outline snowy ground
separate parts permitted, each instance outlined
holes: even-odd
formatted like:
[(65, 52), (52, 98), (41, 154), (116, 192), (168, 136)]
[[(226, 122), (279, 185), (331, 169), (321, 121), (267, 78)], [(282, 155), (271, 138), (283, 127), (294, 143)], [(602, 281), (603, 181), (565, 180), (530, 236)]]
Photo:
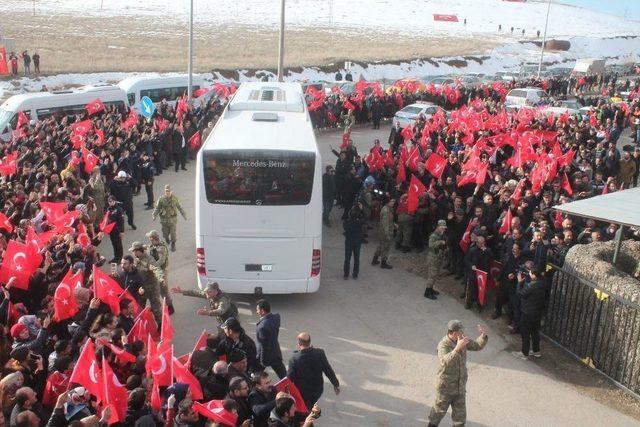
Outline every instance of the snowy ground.
[[(346, 27), (368, 29), (375, 28), (385, 32), (399, 32), (409, 35), (454, 36), (467, 37), (472, 34), (493, 33), (500, 23), (505, 31), (511, 27), (531, 33), (543, 28), (546, 14), (546, 1), (511, 2), (500, 0), (286, 0), (286, 24), (307, 27)], [(85, 16), (90, 17), (151, 17), (187, 21), (189, 0), (38, 0), (35, 5), (36, 14)], [(272, 0), (194, 0), (194, 20), (198, 26), (214, 25), (275, 26), (279, 23), (279, 2)], [(640, 25), (636, 22), (590, 10), (559, 4), (553, 4), (549, 22), (549, 36), (603, 36), (640, 34)], [(30, 13), (33, 8), (33, 0), (2, 0), (3, 10)], [(456, 14), (460, 23), (434, 22), (433, 14)], [(128, 29), (134, 33), (145, 31), (144, 27)], [(466, 17), (467, 25), (462, 24)]]

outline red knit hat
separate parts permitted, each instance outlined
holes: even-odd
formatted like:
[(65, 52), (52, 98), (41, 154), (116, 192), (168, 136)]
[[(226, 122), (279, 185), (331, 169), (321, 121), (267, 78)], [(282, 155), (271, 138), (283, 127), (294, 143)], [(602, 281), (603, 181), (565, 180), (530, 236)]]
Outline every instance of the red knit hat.
[(15, 323), (17, 324), (13, 325), (10, 331), (12, 337), (14, 338), (18, 338), (23, 331), (27, 330), (27, 328), (24, 324), (20, 323)]

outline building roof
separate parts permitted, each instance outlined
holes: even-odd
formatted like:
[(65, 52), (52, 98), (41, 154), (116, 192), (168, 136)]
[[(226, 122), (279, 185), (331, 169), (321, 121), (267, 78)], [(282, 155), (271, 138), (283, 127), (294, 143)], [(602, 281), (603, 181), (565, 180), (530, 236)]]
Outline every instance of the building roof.
[(638, 187), (594, 197), (556, 206), (553, 209), (563, 213), (623, 225), (640, 227), (640, 187)]

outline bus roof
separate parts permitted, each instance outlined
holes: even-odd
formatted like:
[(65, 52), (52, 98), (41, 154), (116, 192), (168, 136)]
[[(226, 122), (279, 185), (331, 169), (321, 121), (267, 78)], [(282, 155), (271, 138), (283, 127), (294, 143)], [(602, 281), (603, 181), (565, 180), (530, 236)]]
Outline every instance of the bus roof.
[(253, 82), (242, 84), (236, 93), (204, 144), (203, 150), (256, 149), (269, 150), (284, 150), (317, 152), (315, 137), (305, 104), (300, 84), (292, 83)]
[[(134, 76), (125, 78), (118, 83), (119, 87), (126, 91), (131, 88), (141, 83), (153, 85), (156, 84), (165, 84), (169, 85), (176, 84), (186, 84), (188, 80), (188, 74), (177, 74), (179, 75), (161, 76)], [(204, 76), (193, 74), (194, 83), (198, 83), (204, 80)]]
[(117, 91), (124, 95), (122, 89), (116, 85), (99, 84), (86, 86), (74, 89), (46, 92), (35, 92), (19, 94), (10, 97), (0, 106), (7, 111), (16, 111), (26, 100), (54, 100), (68, 95), (89, 94), (95, 94), (95, 98), (100, 98), (101, 93)]

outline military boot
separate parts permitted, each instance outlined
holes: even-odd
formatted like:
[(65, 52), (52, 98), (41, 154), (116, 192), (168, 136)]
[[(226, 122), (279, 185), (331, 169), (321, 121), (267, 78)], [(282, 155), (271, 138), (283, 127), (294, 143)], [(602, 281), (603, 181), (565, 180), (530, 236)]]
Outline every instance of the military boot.
[(371, 265), (378, 265), (380, 263), (379, 258), (379, 256), (378, 255), (374, 255), (374, 257), (371, 263)]
[(176, 251), (175, 241), (172, 241), (171, 244), (171, 251), (174, 252)]
[(392, 265), (388, 264), (386, 259), (384, 260), (382, 260), (381, 267), (383, 269), (392, 269), (393, 267)]

